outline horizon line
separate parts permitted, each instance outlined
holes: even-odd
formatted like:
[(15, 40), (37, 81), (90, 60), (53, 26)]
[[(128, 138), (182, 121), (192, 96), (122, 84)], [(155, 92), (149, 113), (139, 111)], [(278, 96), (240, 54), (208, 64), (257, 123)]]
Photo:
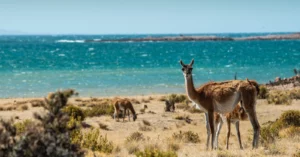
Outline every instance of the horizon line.
[(72, 35), (87, 35), (85, 36), (94, 35), (173, 35), (188, 34), (192, 34), (190, 35), (197, 34), (253, 34), (268, 33), (272, 34), (279, 33), (300, 33), (300, 31), (295, 31), (279, 32), (281, 31), (276, 32), (270, 31), (272, 32), (213, 32), (191, 33), (105, 33), (101, 34), (97, 33), (93, 34), (87, 33), (64, 33), (58, 34), (52, 33), (54, 34), (48, 33), (25, 33), (17, 34), (19, 33), (13, 34), (0, 34), (0, 36), (31, 36), (35, 35), (46, 36), (55, 36)]

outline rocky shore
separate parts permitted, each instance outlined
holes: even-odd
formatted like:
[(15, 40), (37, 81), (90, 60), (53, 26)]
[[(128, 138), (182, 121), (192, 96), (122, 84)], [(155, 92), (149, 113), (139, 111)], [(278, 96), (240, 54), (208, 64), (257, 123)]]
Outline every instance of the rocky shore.
[(115, 39), (98, 39), (86, 40), (83, 42), (148, 42), (146, 41), (152, 42), (165, 41), (163, 42), (174, 41), (236, 41), (255, 40), (296, 40), (300, 39), (300, 33), (294, 33), (290, 34), (272, 35), (259, 36), (241, 37), (229, 37), (209, 36), (187, 36), (179, 35), (181, 36), (163, 37), (153, 37), (137, 38), (133, 38)]

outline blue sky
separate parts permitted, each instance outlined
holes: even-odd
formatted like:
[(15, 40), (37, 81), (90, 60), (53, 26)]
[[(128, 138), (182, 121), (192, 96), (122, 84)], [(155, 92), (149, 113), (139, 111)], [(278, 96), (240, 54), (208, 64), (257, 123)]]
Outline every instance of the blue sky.
[(46, 0), (0, 0), (0, 30), (15, 31), (25, 32), (31, 34), (122, 34), (187, 33), (217, 33), (240, 32), (300, 32), (300, 0), (206, 0), (128, 0)]

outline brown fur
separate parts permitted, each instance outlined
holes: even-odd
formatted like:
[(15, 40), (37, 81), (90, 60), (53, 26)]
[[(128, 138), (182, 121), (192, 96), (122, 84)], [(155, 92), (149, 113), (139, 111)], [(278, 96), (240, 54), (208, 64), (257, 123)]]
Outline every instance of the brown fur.
[[(208, 123), (212, 136), (211, 145), (213, 150), (214, 147), (215, 136), (214, 119), (214, 113), (216, 110), (221, 113), (228, 112), (234, 106), (230, 106), (238, 101), (242, 101), (241, 105), (247, 113), (250, 121), (253, 127), (254, 135), (252, 145), (254, 149), (258, 147), (259, 136), (260, 130), (260, 126), (257, 119), (255, 108), (256, 102), (256, 97), (259, 91), (258, 88), (258, 84), (254, 80), (248, 81), (250, 80), (233, 80), (221, 82), (210, 82), (203, 85), (199, 88), (195, 89), (193, 81), (192, 71), (193, 69), (194, 60), (192, 60), (190, 64), (184, 64), (181, 60), (180, 62), (185, 80), (185, 85), (187, 94), (190, 100), (196, 103), (202, 107), (205, 110), (207, 114)], [(225, 105), (215, 110), (214, 105), (217, 101), (221, 105)], [(235, 97), (235, 100), (231, 99), (233, 95), (237, 96), (239, 97)]]
[[(229, 141), (231, 129), (230, 124), (231, 126), (231, 123), (235, 124), (238, 138), (239, 144), (241, 149), (243, 149), (243, 147), (241, 141), (239, 125), (239, 121), (243, 121), (248, 120), (248, 116), (244, 110), (241, 106), (240, 104), (235, 107), (235, 109), (231, 112), (226, 114), (222, 114), (223, 118), (225, 118), (226, 119), (222, 119), (221, 115), (217, 113), (215, 113), (215, 124), (219, 125), (223, 125), (219, 123), (223, 123), (223, 120), (226, 120), (227, 126), (227, 136), (226, 147), (228, 150), (229, 146)], [(215, 138), (218, 138), (220, 131), (222, 126), (218, 126), (221, 128), (217, 128), (220, 130), (217, 130), (217, 137)], [(217, 143), (216, 144), (217, 146)]]
[[(133, 120), (135, 121), (137, 117), (136, 118), (136, 113), (134, 109), (132, 104), (129, 99), (125, 99), (115, 98), (113, 101), (113, 105), (115, 110), (114, 117), (115, 119), (117, 115), (117, 117), (119, 121), (119, 116), (118, 116), (120, 112), (121, 108), (123, 108), (123, 122), (124, 120), (126, 115), (125, 115), (127, 110), (129, 109), (131, 112), (133, 116)], [(130, 122), (130, 117), (129, 112), (128, 110), (128, 118)]]

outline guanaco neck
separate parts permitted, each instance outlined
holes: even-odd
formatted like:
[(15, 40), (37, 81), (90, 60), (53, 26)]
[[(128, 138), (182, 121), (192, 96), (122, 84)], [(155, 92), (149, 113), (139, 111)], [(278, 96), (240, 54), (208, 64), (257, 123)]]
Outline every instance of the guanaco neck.
[(187, 94), (190, 99), (191, 100), (195, 102), (197, 102), (196, 99), (197, 101), (198, 94), (194, 87), (193, 78), (191, 73), (189, 77), (186, 77), (185, 75), (185, 82), (186, 90)]
[(136, 113), (131, 103), (129, 106), (129, 108), (133, 115), (136, 115)]

